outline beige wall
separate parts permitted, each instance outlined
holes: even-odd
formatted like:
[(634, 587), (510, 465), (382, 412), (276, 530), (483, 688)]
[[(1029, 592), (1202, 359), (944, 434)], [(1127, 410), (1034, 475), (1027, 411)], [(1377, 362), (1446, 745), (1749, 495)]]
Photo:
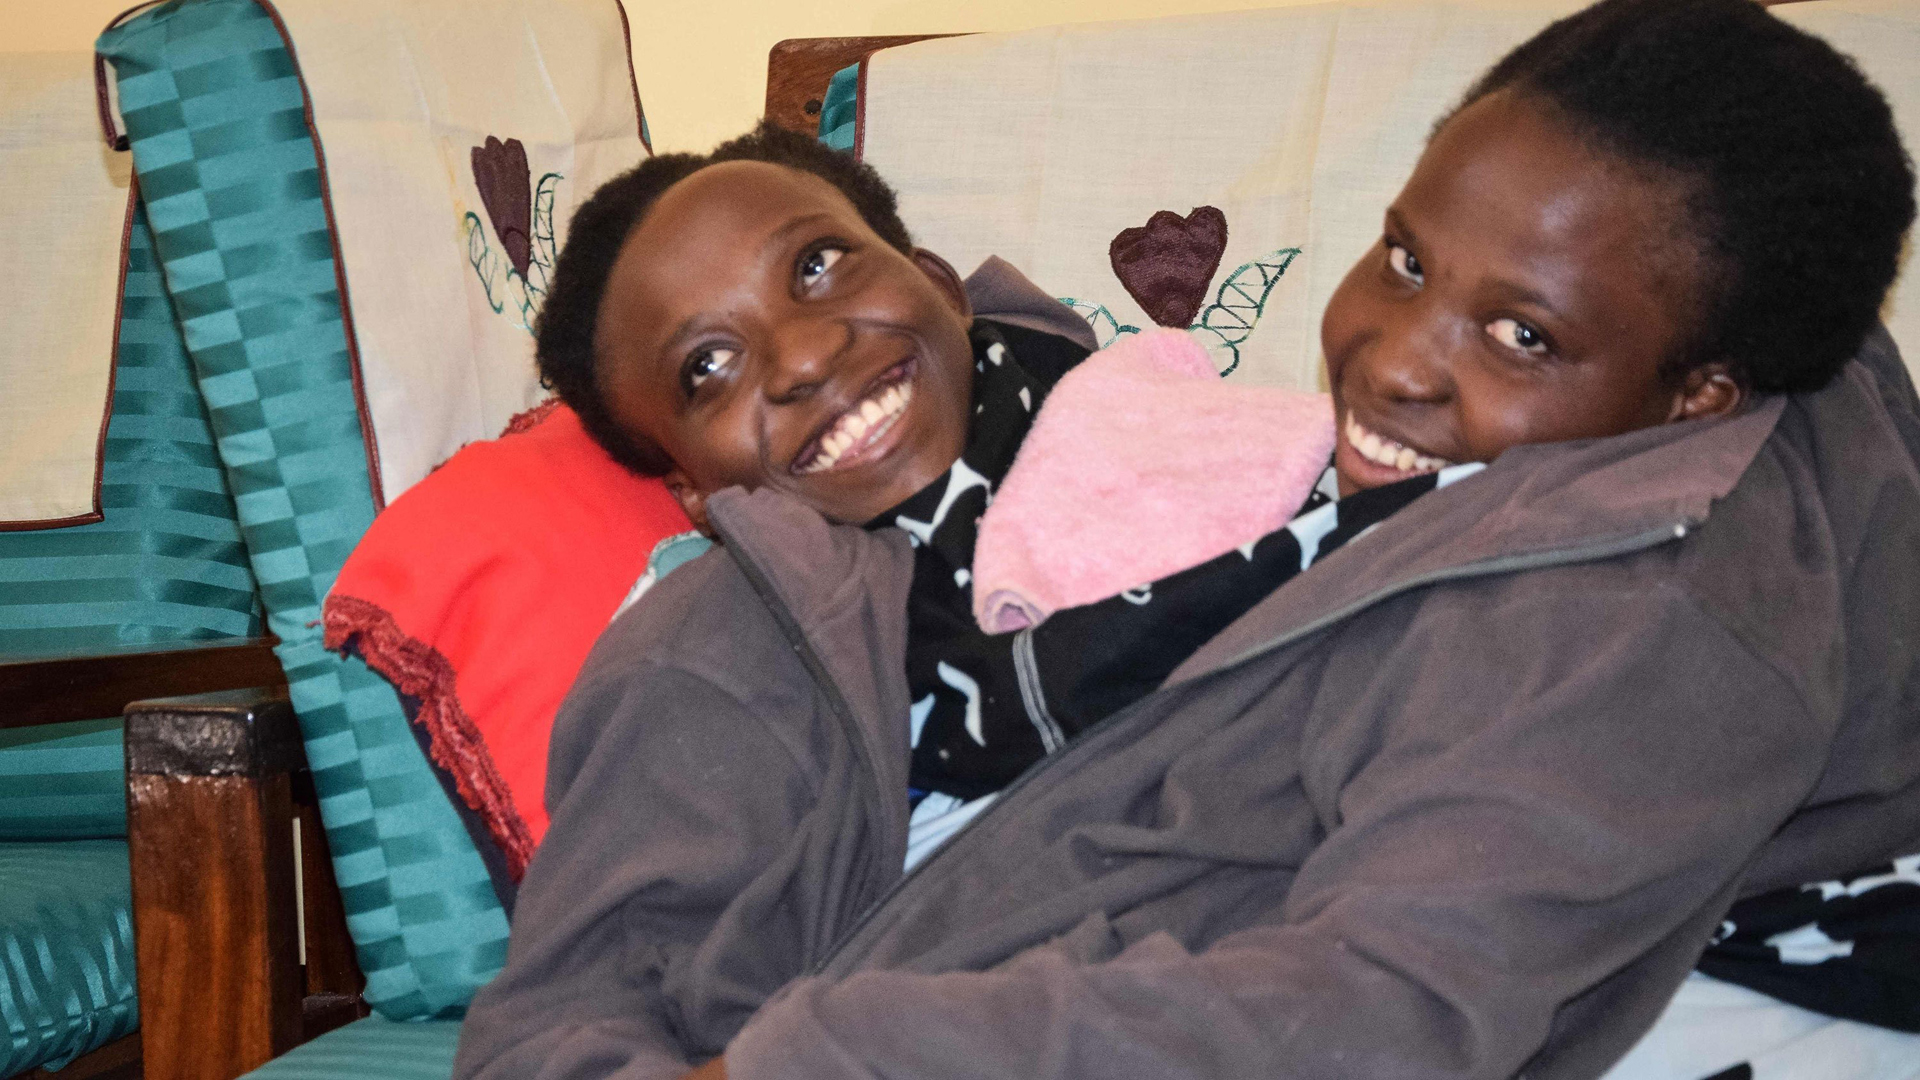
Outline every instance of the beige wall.
[[(633, 28), (635, 67), (657, 150), (703, 150), (751, 125), (763, 108), (766, 55), (774, 43), (787, 37), (922, 33), (1016, 29), (1050, 24), (1276, 6), (1305, 0), (625, 0)], [(0, 25), (6, 25), (7, 48), (35, 51), (88, 49), (99, 29), (134, 0), (0, 0)]]

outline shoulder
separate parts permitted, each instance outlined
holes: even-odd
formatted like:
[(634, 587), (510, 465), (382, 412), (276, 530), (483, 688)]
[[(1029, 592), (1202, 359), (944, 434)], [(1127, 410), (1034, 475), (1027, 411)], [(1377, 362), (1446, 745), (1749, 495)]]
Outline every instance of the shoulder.
[(670, 743), (689, 735), (723, 741), (754, 736), (776, 718), (810, 706), (810, 680), (767, 610), (727, 553), (718, 547), (676, 569), (610, 624), (593, 647), (556, 715), (551, 743), (549, 798), (563, 790), (591, 754), (632, 753), (643, 744)]

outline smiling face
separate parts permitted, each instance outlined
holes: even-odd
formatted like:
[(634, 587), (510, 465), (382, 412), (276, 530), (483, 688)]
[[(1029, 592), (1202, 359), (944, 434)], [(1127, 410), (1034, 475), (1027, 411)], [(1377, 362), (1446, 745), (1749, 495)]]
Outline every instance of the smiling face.
[(1737, 408), (1742, 394), (1723, 364), (1706, 364), (1672, 379), (1665, 366), (1688, 342), (1688, 316), (1703, 291), (1696, 246), (1684, 228), (1685, 191), (1593, 151), (1536, 102), (1501, 91), (1469, 105), (1440, 128), (1387, 216), (1383, 237), (1351, 270), (1328, 303), (1321, 338), (1341, 434), (1334, 459), (1343, 495), (1468, 461), (1490, 461), (1510, 446), (1613, 435), (1665, 422), (1724, 414)]
[(737, 161), (707, 166), (667, 189), (626, 239), (607, 286), (595, 333), (598, 387), (616, 424), (657, 446), (676, 464), (666, 478), (697, 525), (705, 528), (705, 496), (732, 485), (786, 489), (834, 521), (866, 521), (932, 482), (956, 461), (963, 447), (973, 376), (967, 300), (958, 278), (942, 259), (919, 250), (910, 257), (879, 238), (837, 188), (810, 174), (765, 162)]

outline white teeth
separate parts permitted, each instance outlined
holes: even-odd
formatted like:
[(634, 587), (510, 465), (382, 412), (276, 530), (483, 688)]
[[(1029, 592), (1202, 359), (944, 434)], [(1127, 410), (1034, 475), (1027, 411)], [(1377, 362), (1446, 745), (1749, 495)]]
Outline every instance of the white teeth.
[(876, 438), (902, 414), (913, 396), (911, 384), (895, 383), (882, 392), (861, 402), (842, 413), (833, 426), (819, 441), (819, 449), (812, 460), (797, 471), (802, 475), (825, 471), (834, 467), (850, 448)]
[(1368, 460), (1400, 472), (1424, 473), (1437, 471), (1450, 465), (1448, 460), (1425, 455), (1366, 429), (1350, 416), (1345, 427), (1346, 440)]

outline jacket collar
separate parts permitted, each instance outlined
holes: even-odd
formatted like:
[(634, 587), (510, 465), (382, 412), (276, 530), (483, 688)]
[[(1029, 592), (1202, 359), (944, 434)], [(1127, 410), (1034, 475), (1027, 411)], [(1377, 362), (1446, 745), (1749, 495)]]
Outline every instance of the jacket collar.
[(1460, 577), (1604, 557), (1676, 539), (1706, 520), (1713, 503), (1731, 491), (1775, 428), (1787, 399), (1770, 395), (1736, 416), (1718, 420), (1669, 424), (1607, 438), (1513, 448), (1481, 472), (1421, 498), (1276, 591), (1200, 649), (1170, 675), (1165, 685), (1173, 686), (1238, 663), (1423, 584)]

